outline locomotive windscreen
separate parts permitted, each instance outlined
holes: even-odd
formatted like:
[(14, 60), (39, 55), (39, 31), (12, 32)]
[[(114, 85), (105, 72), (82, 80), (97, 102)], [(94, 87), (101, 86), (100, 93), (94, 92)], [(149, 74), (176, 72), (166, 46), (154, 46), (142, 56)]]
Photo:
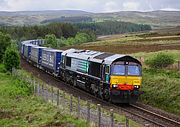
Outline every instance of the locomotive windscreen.
[(140, 72), (141, 69), (139, 65), (122, 65), (114, 64), (116, 65), (112, 65), (111, 70), (111, 75), (117, 75), (124, 76), (122, 75), (135, 76), (140, 76), (141, 74), (141, 70)]

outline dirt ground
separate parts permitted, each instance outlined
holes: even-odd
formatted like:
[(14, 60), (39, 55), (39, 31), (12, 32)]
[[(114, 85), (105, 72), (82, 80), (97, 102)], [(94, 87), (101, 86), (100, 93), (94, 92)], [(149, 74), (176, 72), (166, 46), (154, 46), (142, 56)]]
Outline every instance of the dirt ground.
[(152, 52), (164, 50), (180, 50), (180, 43), (178, 44), (155, 44), (147, 45), (143, 44), (133, 45), (104, 45), (96, 46), (98, 45), (94, 46), (75, 46), (71, 48), (74, 48), (83, 49), (99, 51), (115, 53), (124, 54), (128, 54), (140, 52)]

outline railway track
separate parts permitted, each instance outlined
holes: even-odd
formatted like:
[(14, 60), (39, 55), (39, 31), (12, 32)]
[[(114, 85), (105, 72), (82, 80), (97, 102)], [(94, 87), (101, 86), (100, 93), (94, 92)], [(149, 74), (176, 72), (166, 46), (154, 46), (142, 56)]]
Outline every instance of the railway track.
[[(164, 121), (161, 122), (165, 122), (168, 121), (168, 122), (173, 124), (174, 126), (179, 127), (180, 127), (180, 121), (175, 120), (173, 119), (159, 114), (151, 111), (138, 106), (133, 104), (130, 105), (130, 106), (135, 109), (139, 110), (147, 114), (151, 114), (150, 115), (155, 117), (153, 118), (154, 120), (151, 120), (151, 122), (163, 127), (166, 127), (164, 124), (155, 122), (156, 121), (155, 118), (156, 117), (157, 117), (156, 120), (158, 118)], [(145, 119), (147, 119), (146, 117)]]
[(47, 83), (57, 87), (60, 89), (72, 94), (75, 96), (79, 96), (82, 98), (80, 99), (89, 100), (96, 104), (100, 104), (106, 109), (114, 109), (114, 112), (120, 114), (124, 114), (130, 118), (131, 119), (143, 125), (149, 126), (149, 127), (153, 126), (162, 127), (180, 127), (180, 119), (178, 118), (175, 120), (171, 118), (165, 116), (146, 109), (142, 107), (135, 105), (118, 105), (114, 104), (104, 101), (101, 99), (92, 95), (87, 92), (69, 85), (54, 77), (37, 68), (33, 67), (31, 64), (27, 64), (27, 62), (23, 59), (21, 59), (21, 64), (22, 68), (33, 73), (34, 75), (38, 75), (39, 78)]

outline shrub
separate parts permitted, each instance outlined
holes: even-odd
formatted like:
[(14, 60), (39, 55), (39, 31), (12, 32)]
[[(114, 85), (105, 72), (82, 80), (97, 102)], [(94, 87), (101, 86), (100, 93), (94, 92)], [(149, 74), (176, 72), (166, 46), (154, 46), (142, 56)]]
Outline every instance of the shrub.
[(56, 48), (57, 46), (57, 39), (55, 35), (53, 34), (49, 34), (45, 36), (45, 42), (46, 42), (45, 46)]
[(8, 71), (12, 72), (12, 68), (18, 68), (20, 64), (20, 59), (19, 52), (17, 51), (18, 50), (12, 47), (10, 47), (6, 49), (4, 57), (4, 65), (7, 71)]
[(0, 73), (5, 73), (6, 71), (5, 66), (4, 68), (4, 64), (0, 64)]
[(8, 45), (9, 47), (11, 43), (11, 39), (9, 35), (7, 34), (3, 34), (5, 33), (0, 32), (0, 63), (4, 60), (2, 59), (6, 49), (7, 49)]
[(180, 33), (177, 33), (177, 35), (180, 35)]
[(151, 67), (152, 68), (157, 68), (161, 69), (166, 67), (174, 63), (175, 61), (172, 55), (165, 53), (158, 53), (157, 55), (152, 58), (145, 61), (145, 63)]

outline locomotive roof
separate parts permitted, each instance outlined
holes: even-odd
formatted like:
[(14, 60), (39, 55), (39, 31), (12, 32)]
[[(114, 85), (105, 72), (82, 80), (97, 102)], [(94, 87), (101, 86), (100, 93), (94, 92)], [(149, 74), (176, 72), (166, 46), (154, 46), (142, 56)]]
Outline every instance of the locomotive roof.
[(92, 57), (98, 56), (99, 55), (103, 53), (101, 52), (96, 51), (84, 50), (70, 49), (71, 50), (67, 50), (63, 52), (63, 55), (67, 55), (66, 56), (75, 58), (82, 59), (86, 60)]
[(130, 60), (130, 59), (137, 63), (141, 64), (138, 60), (130, 56), (123, 54), (114, 54), (110, 53), (102, 52), (87, 50), (82, 50), (70, 49), (65, 51), (61, 54), (68, 56), (69, 57), (80, 59), (82, 59), (94, 62), (107, 64), (109, 65), (118, 60), (122, 60), (126, 59)]

